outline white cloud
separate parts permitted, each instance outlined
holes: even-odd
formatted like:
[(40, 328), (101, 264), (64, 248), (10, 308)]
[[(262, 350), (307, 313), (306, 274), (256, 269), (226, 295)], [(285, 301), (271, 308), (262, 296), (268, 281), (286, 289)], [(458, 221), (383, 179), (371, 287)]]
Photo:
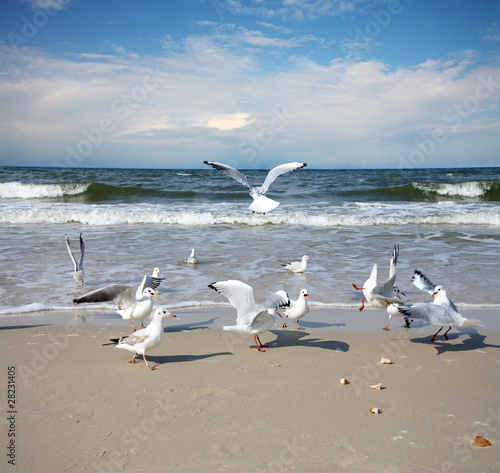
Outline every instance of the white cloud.
[[(135, 58), (128, 56), (83, 55), (65, 58), (55, 58), (26, 47), (15, 57), (8, 47), (1, 50), (5, 60), (10, 65), (7, 74), (0, 76), (0, 122), (3, 153), (39, 157), (49, 160), (65, 158), (67, 145), (73, 148), (91, 135), (98, 142), (84, 162), (91, 166), (92, 159), (119, 155), (124, 159), (138, 159), (133, 164), (142, 166), (147, 155), (149, 165), (167, 164), (165, 156), (184, 156), (186, 165), (199, 166), (201, 152), (204, 159), (240, 159), (243, 165), (252, 166), (278, 156), (326, 165), (336, 159), (350, 164), (375, 157), (386, 160), (389, 165), (400, 154), (413, 147), (415, 139), (427, 136), (438, 128), (446, 132), (447, 144), (470, 135), (489, 137), (498, 130), (498, 109), (500, 94), (500, 68), (491, 66), (475, 66), (470, 53), (439, 60), (429, 60), (415, 66), (392, 69), (386, 64), (376, 61), (347, 62), (339, 59), (326, 66), (305, 58), (297, 60), (296, 67), (283, 72), (257, 73), (259, 57), (237, 54), (207, 37), (203, 42), (194, 37), (186, 41), (184, 48), (161, 57)], [(104, 122), (106, 131), (99, 131)], [(444, 155), (446, 143), (440, 149)]]
[(71, 3), (71, 0), (22, 0), (31, 4), (32, 7), (36, 9), (62, 10)]

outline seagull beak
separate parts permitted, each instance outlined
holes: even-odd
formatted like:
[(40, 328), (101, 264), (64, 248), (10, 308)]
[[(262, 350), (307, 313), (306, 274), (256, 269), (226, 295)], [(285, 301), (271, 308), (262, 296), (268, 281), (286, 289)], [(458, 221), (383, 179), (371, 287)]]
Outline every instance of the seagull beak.
[(400, 294), (406, 297), (406, 294), (402, 292), (400, 292)]
[(155, 291), (152, 295), (152, 297), (158, 298), (158, 292)]
[(169, 316), (173, 317), (177, 317), (177, 315), (170, 313)]
[(308, 299), (308, 294), (305, 294), (304, 297), (307, 301)]
[(431, 295), (434, 297), (439, 293), (437, 292), (435, 292)]

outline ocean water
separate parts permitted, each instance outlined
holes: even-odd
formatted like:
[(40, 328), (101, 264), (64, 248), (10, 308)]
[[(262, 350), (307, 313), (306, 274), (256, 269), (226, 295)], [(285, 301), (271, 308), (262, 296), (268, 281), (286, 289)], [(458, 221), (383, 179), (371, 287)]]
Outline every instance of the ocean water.
[[(78, 236), (82, 231), (86, 244), (85, 270), (87, 290), (116, 282), (135, 285), (157, 265), (166, 279), (160, 289), (159, 305), (172, 309), (227, 304), (224, 298), (207, 287), (211, 282), (227, 279), (239, 279), (253, 286), (257, 301), (261, 302), (273, 291), (284, 288), (295, 299), (302, 288), (308, 288), (311, 307), (358, 308), (362, 295), (351, 284), (363, 285), (374, 263), (378, 264), (380, 281), (388, 276), (389, 262), (394, 243), (400, 245), (397, 283), (410, 301), (429, 301), (429, 296), (411, 285), (413, 270), (418, 268), (437, 284), (443, 284), (459, 308), (500, 307), (500, 168), (405, 170), (317, 170), (305, 168), (280, 176), (266, 194), (281, 204), (267, 215), (251, 214), (247, 188), (212, 168), (189, 170), (20, 168), (0, 168), (0, 315), (62, 309), (95, 310), (95, 305), (74, 306), (71, 299), (82, 291), (67, 273), (73, 268), (65, 246), (65, 233), (71, 238), (75, 255), (79, 257)], [(305, 254), (312, 258), (305, 274), (290, 273), (281, 266), (284, 262), (297, 261)], [(244, 171), (251, 182), (261, 185), (268, 171)], [(196, 248), (199, 263), (193, 267), (185, 262), (192, 248)], [(100, 307), (110, 311), (114, 304), (105, 304)]]

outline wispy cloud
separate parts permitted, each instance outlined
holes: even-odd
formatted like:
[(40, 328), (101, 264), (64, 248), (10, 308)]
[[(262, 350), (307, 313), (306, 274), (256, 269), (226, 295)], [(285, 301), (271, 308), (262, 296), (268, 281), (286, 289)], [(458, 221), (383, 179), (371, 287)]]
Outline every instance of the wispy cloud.
[(29, 3), (35, 9), (42, 9), (61, 10), (66, 8), (71, 2), (71, 0), (22, 0)]
[[(257, 73), (261, 60), (260, 55), (229, 48), (220, 36), (187, 37), (180, 48), (167, 50), (164, 56), (142, 58), (128, 54), (116, 47), (117, 53), (109, 55), (86, 54), (57, 58), (28, 47), (15, 56), (6, 46), (2, 51), (5, 61), (11, 65), (6, 75), (0, 76), (0, 118), (4, 150), (54, 157), (64, 155), (65, 146), (76, 146), (85, 136), (85, 132), (98, 129), (104, 119), (111, 124), (112, 132), (106, 134), (95, 158), (115, 152), (147, 155), (151, 165), (161, 161), (168, 150), (186, 156), (186, 165), (198, 165), (201, 148), (206, 157), (214, 159), (241, 157), (242, 143), (259, 142), (255, 160), (246, 165), (256, 165), (278, 151), (296, 160), (312, 153), (325, 166), (336, 152), (348, 157), (381, 153), (381, 144), (412, 145), (414, 139), (438, 127), (448, 131), (448, 136), (460, 137), (472, 130), (479, 136), (490, 136), (498, 127), (500, 67), (475, 65), (473, 53), (469, 52), (440, 59), (429, 60), (414, 66), (394, 68), (381, 61), (347, 61), (340, 58), (324, 66), (304, 56), (296, 58), (295, 67), (282, 71), (269, 70)], [(238, 41), (258, 47), (266, 47), (265, 35), (245, 29), (238, 33)], [(273, 131), (271, 124), (277, 113), (291, 117), (286, 126)], [(459, 127), (455, 109), (476, 101)], [(489, 76), (493, 83), (481, 100), (474, 99), (476, 91)], [(394, 159), (395, 148), (384, 147), (385, 160)], [(268, 42), (269, 49), (285, 47)], [(489, 116), (483, 114), (487, 109), (494, 114)]]

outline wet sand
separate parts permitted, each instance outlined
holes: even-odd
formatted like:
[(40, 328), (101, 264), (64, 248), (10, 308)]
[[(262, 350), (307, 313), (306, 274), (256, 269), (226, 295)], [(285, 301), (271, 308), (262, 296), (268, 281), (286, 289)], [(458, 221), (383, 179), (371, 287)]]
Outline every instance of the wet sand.
[[(429, 340), (438, 327), (417, 325), (406, 331), (402, 319), (392, 321), (389, 333), (380, 329), (387, 323), (385, 311), (313, 309), (302, 322), (305, 330), (299, 331), (293, 321), (284, 330), (279, 323), (260, 338), (270, 346), (264, 354), (255, 349), (252, 336), (242, 336), (222, 331), (222, 325), (234, 323), (234, 309), (227, 307), (174, 311), (180, 319), (166, 319), (163, 343), (146, 357), (155, 370), (149, 371), (140, 356), (136, 365), (127, 363), (130, 353), (105, 345), (111, 336), (129, 334), (130, 325), (114, 314), (93, 311), (53, 312), (19, 316), (5, 316), (0, 319), (0, 345), (3, 354), (2, 401), (4, 408), (1, 427), (5, 447), (1, 470), (21, 472), (301, 472), (492, 472), (500, 470), (500, 332), (499, 310), (463, 310), (464, 317), (483, 319), (486, 328), (451, 329), (448, 342), (439, 334), (432, 345)], [(476, 434), (484, 436), (493, 444), (487, 448), (471, 447)], [(393, 364), (379, 365), (381, 357), (391, 358)], [(6, 453), (13, 452), (15, 465), (9, 465)], [(14, 382), (9, 385), (8, 370), (15, 370)], [(381, 414), (370, 414), (371, 406), (378, 406)], [(348, 385), (340, 385), (341, 377), (350, 380)], [(369, 389), (380, 382), (382, 390)], [(15, 398), (9, 397), (15, 385)], [(15, 436), (7, 437), (12, 428)]]

